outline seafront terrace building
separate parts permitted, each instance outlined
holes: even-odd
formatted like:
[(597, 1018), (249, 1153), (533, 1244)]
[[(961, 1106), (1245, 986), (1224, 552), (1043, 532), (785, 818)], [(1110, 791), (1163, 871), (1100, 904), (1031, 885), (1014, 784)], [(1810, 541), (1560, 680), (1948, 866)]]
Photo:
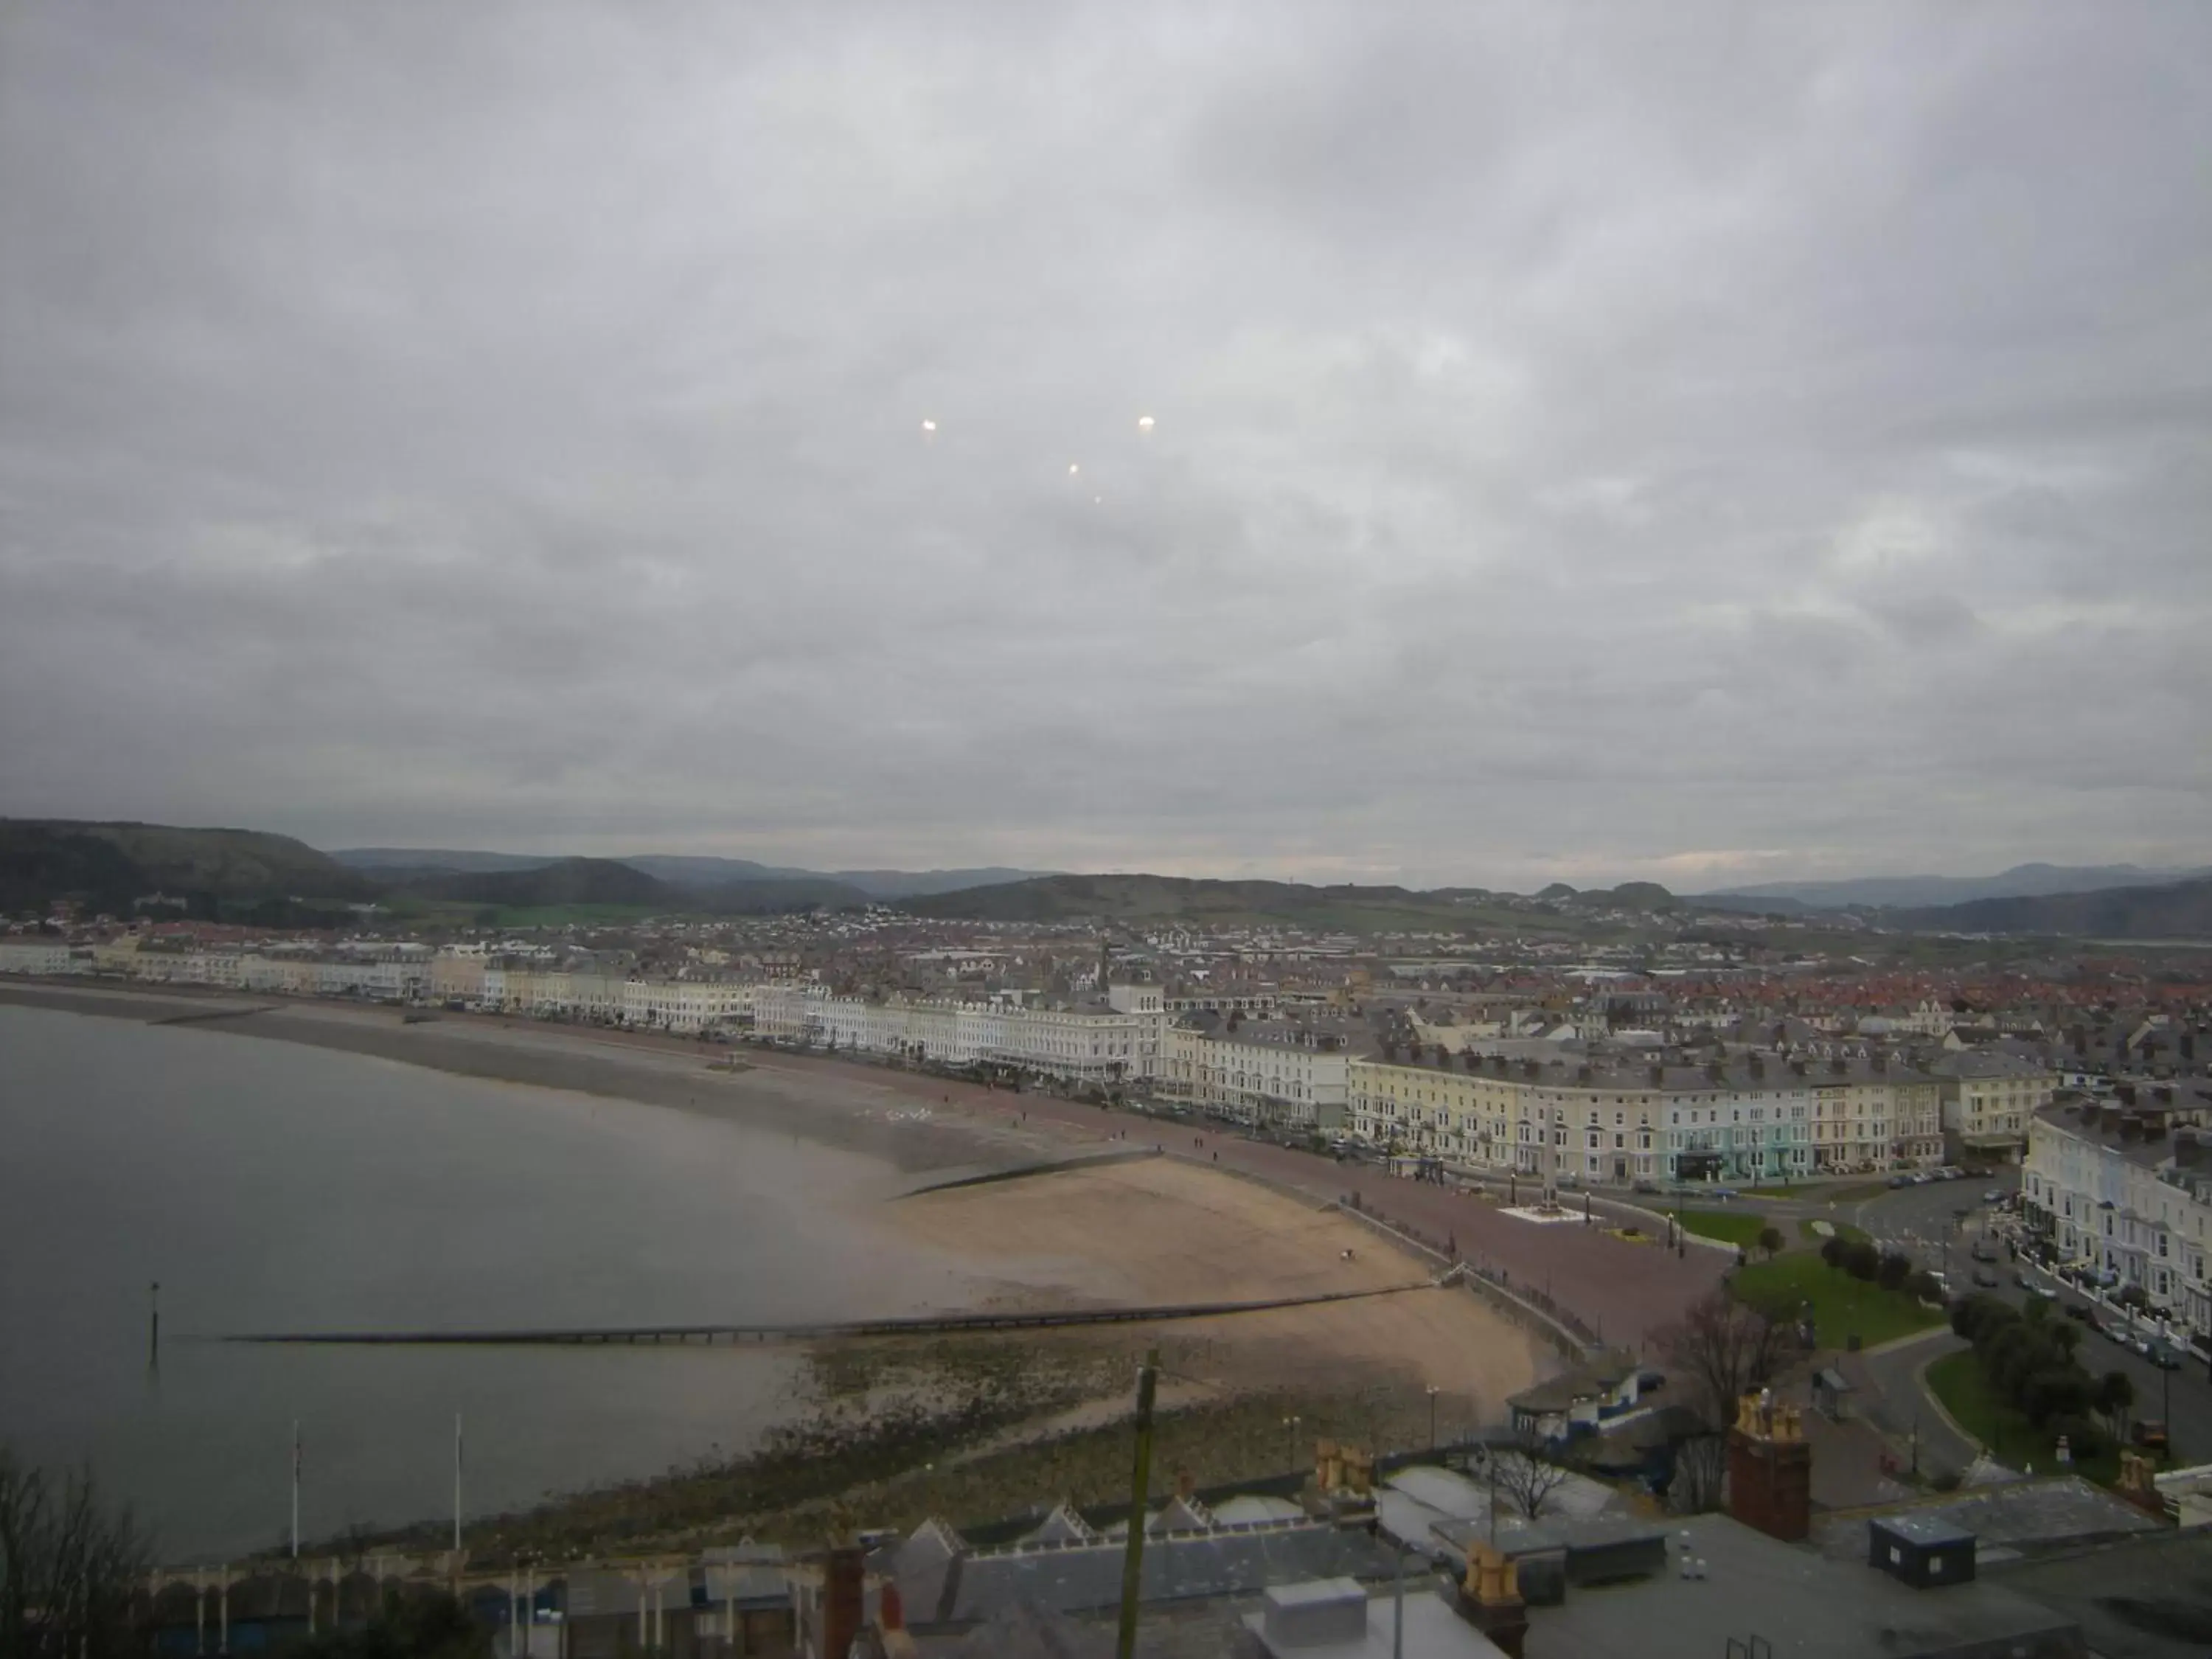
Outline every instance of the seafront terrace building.
[(1846, 1059), (1835, 1064), (1753, 1054), (1703, 1066), (1665, 1062), (1626, 1063), (1614, 1057), (1553, 1060), (1480, 1059), (1472, 1071), (1353, 1060), (1349, 1069), (1352, 1128), (1364, 1139), (1540, 1179), (1624, 1183), (1640, 1179), (1786, 1180), (1856, 1168), (1929, 1168), (1941, 1161), (1937, 1084), (1899, 1063)]
[(1253, 1020), (1209, 1032), (1185, 1025), (1168, 1026), (1156, 1091), (1167, 1100), (1196, 1106), (1209, 1115), (1246, 1124), (1269, 1124), (1334, 1132), (1346, 1127), (1351, 1060), (1338, 1035), (1306, 1023)]
[(1930, 1067), (1943, 1080), (1942, 1128), (1963, 1152), (2019, 1160), (2027, 1145), (2030, 1123), (2040, 1110), (2052, 1103), (2058, 1081), (2057, 1073), (2043, 1060), (2004, 1052), (1967, 1051), (1945, 1054)]
[(817, 985), (753, 986), (749, 1000), (755, 1033), (779, 1041), (812, 1044), (841, 1051), (962, 1066), (981, 1065), (1007, 1066), (1074, 1081), (1106, 1085), (1150, 1079), (1158, 1070), (1164, 1019), (1158, 988), (1146, 985), (1112, 986), (1107, 998), (1063, 1007), (833, 995)]
[(2204, 1345), (2212, 1343), (2212, 1097), (2185, 1084), (2125, 1085), (2123, 1098), (2057, 1102), (2039, 1111), (2032, 1121), (2021, 1190), (2021, 1210), (2030, 1229), (2050, 1242), (2062, 1262), (2091, 1272), (2111, 1288), (2137, 1286), (2157, 1312)]

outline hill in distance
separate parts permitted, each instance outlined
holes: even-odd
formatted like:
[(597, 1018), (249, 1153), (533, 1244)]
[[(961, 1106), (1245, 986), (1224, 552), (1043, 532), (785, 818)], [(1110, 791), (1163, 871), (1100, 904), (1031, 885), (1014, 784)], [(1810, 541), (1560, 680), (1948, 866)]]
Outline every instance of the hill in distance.
[(1397, 886), (1312, 885), (1265, 880), (1216, 880), (1133, 874), (1048, 876), (906, 899), (899, 908), (923, 916), (1012, 921), (1050, 921), (1095, 917), (1137, 921), (1250, 918), (1294, 920), (1355, 906), (1385, 911), (1427, 910), (1441, 920), (1454, 914), (1450, 900)]
[(2065, 866), (2029, 862), (1989, 877), (1913, 876), (1777, 883), (1738, 887), (1698, 896), (1700, 902), (1727, 902), (1725, 908), (1742, 909), (1759, 908), (1740, 901), (1780, 900), (1772, 908), (1788, 912), (1796, 904), (1816, 908), (1838, 908), (1851, 906), (1927, 908), (1990, 899), (2073, 895), (2134, 886), (2154, 887), (2212, 875), (2212, 869), (2153, 870), (2126, 864), (2101, 866)]
[(519, 908), (594, 906), (639, 907), (668, 912), (753, 914), (789, 911), (807, 908), (853, 908), (866, 902), (866, 896), (849, 885), (817, 877), (726, 880), (702, 887), (662, 879), (622, 860), (573, 857), (528, 868), (456, 872), (408, 872), (401, 890), (419, 898)]
[(248, 907), (267, 901), (300, 900), (339, 904), (372, 896), (374, 883), (291, 837), (246, 830), (183, 828), (127, 822), (0, 819), (0, 909), (34, 908), (58, 898), (75, 898), (92, 910), (124, 913), (135, 898), (158, 893), (188, 900), (196, 914), (212, 915), (224, 907)]
[(419, 897), (500, 907), (528, 908), (592, 905), (677, 908), (681, 899), (676, 890), (651, 876), (617, 861), (580, 858), (557, 860), (540, 866), (417, 875), (408, 882), (406, 890)]
[[(943, 892), (1026, 878), (1042, 872), (1000, 866), (918, 872), (884, 870), (820, 872), (799, 867), (770, 866), (747, 860), (699, 855), (625, 854), (615, 860), (677, 888), (701, 892), (729, 890), (764, 883), (812, 884), (788, 889), (760, 888), (758, 896), (782, 892), (797, 902), (843, 904)], [(415, 882), (441, 874), (538, 870), (564, 860), (556, 856), (441, 848), (360, 848), (336, 850), (328, 855), (338, 864), (386, 879)]]
[(1961, 904), (1898, 912), (1882, 920), (1920, 930), (2060, 936), (2114, 939), (2212, 939), (2212, 878), (2157, 885), (2124, 886), (2078, 893), (1981, 899)]

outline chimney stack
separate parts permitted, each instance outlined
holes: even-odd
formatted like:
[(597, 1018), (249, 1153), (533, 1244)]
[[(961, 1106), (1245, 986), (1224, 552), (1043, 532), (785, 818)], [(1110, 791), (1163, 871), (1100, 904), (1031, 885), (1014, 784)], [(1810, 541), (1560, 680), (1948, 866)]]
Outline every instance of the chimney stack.
[(1477, 1542), (1469, 1553), (1467, 1571), (1459, 1589), (1455, 1609), (1508, 1659), (1522, 1659), (1528, 1621), (1526, 1601), (1518, 1589), (1516, 1565), (1490, 1544)]
[(864, 1620), (865, 1552), (859, 1546), (841, 1546), (829, 1551), (824, 1578), (822, 1659), (842, 1659), (848, 1655)]
[(1797, 1408), (1775, 1404), (1770, 1389), (1741, 1396), (1737, 1420), (1729, 1433), (1729, 1509), (1733, 1519), (1784, 1541), (1802, 1541), (1809, 1531), (1811, 1449), (1803, 1437)]

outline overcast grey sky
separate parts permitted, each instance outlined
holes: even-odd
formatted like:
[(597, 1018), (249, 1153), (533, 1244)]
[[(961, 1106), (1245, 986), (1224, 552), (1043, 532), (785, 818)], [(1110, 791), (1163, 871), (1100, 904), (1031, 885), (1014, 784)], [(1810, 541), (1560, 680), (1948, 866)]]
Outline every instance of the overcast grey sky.
[(1651, 877), (1683, 889), (1795, 875), (1992, 869), (2025, 859), (2212, 862), (2212, 10), (2195, 4), (1323, 5), (125, 4), (6, 0), (0, 32), (0, 811), (252, 824), (319, 842), (726, 853), (814, 866), (980, 864), (1510, 884)]

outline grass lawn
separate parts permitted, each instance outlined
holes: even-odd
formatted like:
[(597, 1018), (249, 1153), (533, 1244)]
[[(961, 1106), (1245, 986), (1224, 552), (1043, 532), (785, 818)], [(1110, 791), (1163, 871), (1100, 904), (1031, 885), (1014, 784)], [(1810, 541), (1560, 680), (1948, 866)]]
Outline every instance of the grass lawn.
[[(2022, 1413), (2000, 1399), (1992, 1389), (1975, 1353), (1969, 1350), (1944, 1356), (1929, 1364), (1926, 1374), (1929, 1388), (1965, 1432), (1988, 1448), (1999, 1461), (2016, 1468), (2033, 1463), (2040, 1474), (2058, 1471), (2052, 1439), (2037, 1431)], [(2109, 1485), (2118, 1475), (2118, 1449), (2108, 1445), (2094, 1458), (2076, 1458), (2072, 1468), (2084, 1477)]]
[(1872, 1346), (1943, 1323), (1945, 1314), (1900, 1292), (1892, 1292), (1827, 1266), (1815, 1252), (1794, 1252), (1766, 1262), (1754, 1262), (1736, 1271), (1731, 1284), (1737, 1298), (1786, 1311), (1809, 1303), (1820, 1346), (1842, 1347), (1849, 1335), (1856, 1334), (1865, 1346)]
[(1681, 1212), (1681, 1223), (1686, 1231), (1748, 1249), (1755, 1248), (1758, 1234), (1770, 1224), (1765, 1216), (1755, 1212), (1689, 1210)]

